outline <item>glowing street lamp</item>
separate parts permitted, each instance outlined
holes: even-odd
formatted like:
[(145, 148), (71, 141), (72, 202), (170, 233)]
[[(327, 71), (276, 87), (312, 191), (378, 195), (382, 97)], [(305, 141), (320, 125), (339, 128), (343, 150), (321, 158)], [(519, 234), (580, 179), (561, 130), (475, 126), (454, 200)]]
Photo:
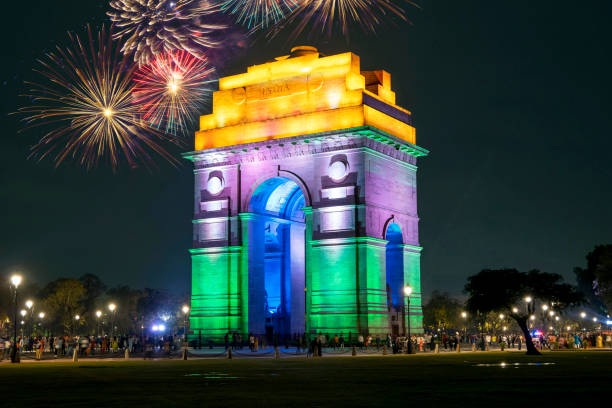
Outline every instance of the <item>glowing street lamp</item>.
[(542, 308), (545, 312), (546, 311), (550, 308), (549, 307), (547, 304), (543, 304), (545, 305), (542, 305)]
[(22, 279), (21, 275), (15, 274), (10, 277), (10, 281), (13, 286), (14, 286), (16, 290), (21, 283), (22, 281)]
[(97, 318), (97, 327), (96, 329), (97, 335), (99, 338), (99, 320), (102, 314), (102, 312), (101, 310), (97, 310), (95, 313), (95, 314)]
[(506, 317), (505, 316), (504, 314), (499, 314), (499, 319), (502, 320)]
[(23, 308), (20, 312), (21, 316), (24, 317), (25, 317), (26, 313), (27, 313), (25, 309), (24, 311)]
[(580, 315), (580, 317), (584, 319), (586, 317), (586, 313), (585, 312), (581, 312)]
[(404, 293), (407, 299), (408, 315), (408, 343), (407, 350), (408, 354), (412, 354), (411, 334), (410, 315), (410, 296), (412, 292), (412, 288), (408, 285), (404, 287)]
[(30, 312), (30, 318), (33, 318), (33, 309), (34, 302), (30, 299), (28, 299), (25, 303), (25, 305)]
[[(73, 327), (73, 331), (76, 331), (75, 328), (77, 324), (80, 319), (80, 315), (78, 314), (77, 313), (74, 317), (75, 322)], [(76, 332), (75, 334), (77, 334)]]
[(532, 297), (530, 296), (526, 296), (524, 299), (524, 300), (526, 303), (530, 303), (532, 301)]
[(114, 303), (109, 303), (108, 308), (111, 312), (112, 313), (111, 318), (111, 342), (113, 338), (114, 328), (114, 320), (115, 316), (116, 306)]
[(535, 320), (536, 316), (535, 315), (531, 315), (530, 318), (530, 320), (533, 320), (531, 321)]
[(517, 307), (513, 307), (512, 310), (513, 313), (518, 313), (518, 308)]
[(187, 327), (187, 317), (190, 310), (189, 306), (183, 304), (182, 311), (184, 315), (184, 339), (183, 337), (184, 344), (185, 354), (184, 358), (186, 359), (187, 338), (186, 325)]
[(467, 341), (467, 331), (466, 322), (467, 314), (464, 310), (462, 313), (461, 311), (461, 316), (464, 320), (464, 341), (468, 342)]
[(38, 316), (39, 316), (40, 319), (44, 319), (45, 315), (45, 314), (44, 312), (40, 312)]
[(21, 275), (17, 274), (13, 274), (10, 278), (10, 282), (14, 289), (13, 305), (14, 307), (14, 318), (13, 322), (14, 330), (14, 334), (13, 347), (11, 353), (11, 363), (20, 363), (20, 356), (17, 349), (17, 302), (18, 288), (22, 281)]

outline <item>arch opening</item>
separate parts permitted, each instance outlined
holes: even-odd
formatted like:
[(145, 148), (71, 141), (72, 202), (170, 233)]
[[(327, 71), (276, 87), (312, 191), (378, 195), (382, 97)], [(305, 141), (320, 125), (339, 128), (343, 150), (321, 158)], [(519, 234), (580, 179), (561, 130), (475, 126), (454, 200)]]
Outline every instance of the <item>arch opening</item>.
[(386, 246), (386, 277), (387, 299), (387, 305), (391, 318), (390, 317), (392, 331), (394, 335), (401, 335), (400, 330), (404, 331), (404, 325), (399, 323), (404, 320), (404, 299), (403, 295), (404, 279), (403, 242), (402, 231), (398, 224), (394, 223), (390, 223), (386, 231), (385, 237), (388, 242)]
[(251, 293), (251, 289), (248, 296), (263, 297), (257, 302), (262, 307), (263, 319), (256, 319), (257, 328), (250, 324), (249, 331), (260, 334), (265, 334), (269, 341), (273, 341), (276, 335), (280, 341), (283, 337), (305, 332), (305, 272), (304, 263), (305, 253), (304, 194), (298, 185), (290, 179), (282, 177), (275, 177), (262, 182), (254, 192), (249, 203), (249, 211), (259, 215), (258, 222), (254, 224), (256, 236), (263, 238), (263, 248), (251, 252), (250, 257), (254, 260), (253, 264), (262, 269), (258, 274), (263, 280), (263, 293)]

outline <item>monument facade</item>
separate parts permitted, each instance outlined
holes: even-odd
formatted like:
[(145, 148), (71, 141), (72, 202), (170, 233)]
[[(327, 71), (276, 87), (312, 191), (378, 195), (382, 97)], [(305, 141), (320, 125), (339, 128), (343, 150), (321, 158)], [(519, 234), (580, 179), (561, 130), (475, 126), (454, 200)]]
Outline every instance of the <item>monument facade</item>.
[[(192, 262), (191, 335), (220, 340), (227, 334), (287, 335), (320, 332), (345, 336), (403, 334), (409, 324), (414, 333), (422, 331), (419, 245), (416, 184), (417, 158), (429, 152), (416, 144), (410, 112), (396, 105), (390, 75), (384, 71), (361, 71), (359, 57), (351, 53), (323, 56), (313, 47), (295, 47), (291, 54), (266, 63), (249, 67), (247, 73), (221, 78), (213, 99), (213, 113), (200, 117), (200, 129), (195, 136), (195, 150), (184, 155), (195, 164), (195, 181)], [(414, 290), (408, 300), (402, 290), (407, 284)]]

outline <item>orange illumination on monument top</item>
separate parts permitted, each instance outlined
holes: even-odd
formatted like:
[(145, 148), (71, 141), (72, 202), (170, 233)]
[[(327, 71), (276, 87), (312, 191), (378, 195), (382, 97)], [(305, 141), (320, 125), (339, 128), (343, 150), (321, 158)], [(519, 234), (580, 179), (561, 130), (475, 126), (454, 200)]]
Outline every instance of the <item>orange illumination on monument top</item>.
[(415, 130), (409, 123), (410, 112), (395, 104), (395, 93), (391, 90), (390, 75), (384, 71), (360, 71), (360, 61), (358, 56), (352, 53), (345, 53), (323, 57), (313, 47), (295, 47), (290, 56), (278, 57), (275, 61), (249, 67), (246, 73), (219, 79), (219, 90), (213, 93), (213, 114), (200, 116), (200, 130), (196, 132), (195, 149), (200, 150), (295, 136), (367, 126), (371, 126), (407, 142), (415, 144)]

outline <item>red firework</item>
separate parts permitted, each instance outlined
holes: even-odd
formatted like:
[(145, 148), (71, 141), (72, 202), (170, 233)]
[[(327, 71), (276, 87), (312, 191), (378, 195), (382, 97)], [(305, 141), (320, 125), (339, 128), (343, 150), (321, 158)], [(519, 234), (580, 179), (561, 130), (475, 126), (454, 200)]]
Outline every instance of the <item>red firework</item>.
[(134, 75), (135, 86), (133, 91), (134, 99), (134, 104), (140, 108), (142, 120), (151, 126), (175, 135), (188, 133), (202, 109), (206, 105), (212, 92), (210, 85), (215, 80), (211, 77), (215, 69), (210, 66), (206, 58), (198, 58), (185, 51), (180, 50), (172, 52), (159, 54), (149, 65), (142, 66)]

